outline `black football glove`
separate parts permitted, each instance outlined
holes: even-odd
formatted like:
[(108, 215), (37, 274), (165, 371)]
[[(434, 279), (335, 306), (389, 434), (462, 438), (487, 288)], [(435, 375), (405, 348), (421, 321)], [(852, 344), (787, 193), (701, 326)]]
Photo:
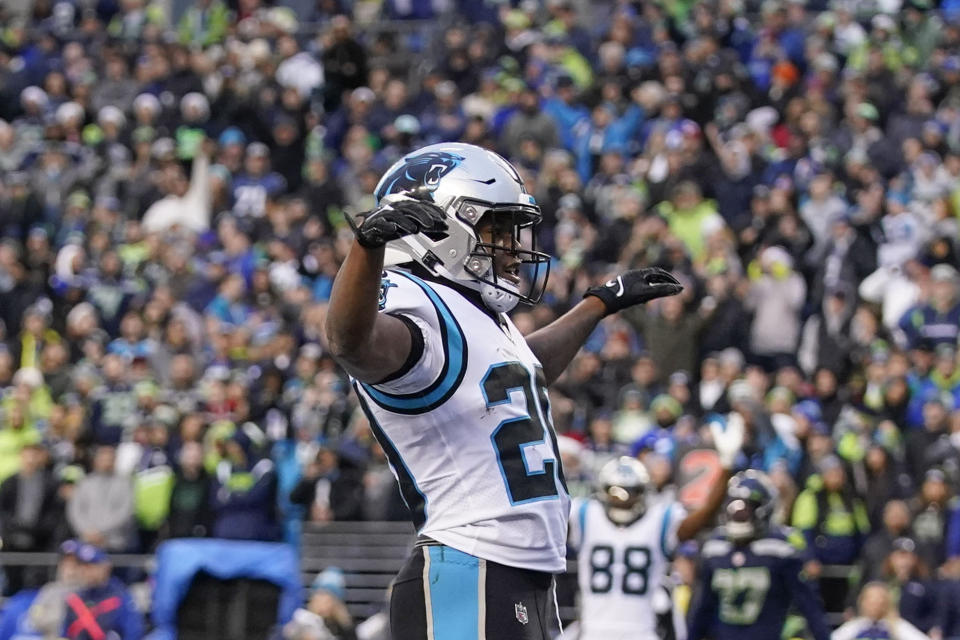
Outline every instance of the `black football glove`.
[(636, 270), (632, 270), (614, 278), (602, 285), (591, 288), (585, 292), (584, 297), (595, 296), (605, 303), (608, 315), (629, 307), (662, 297), (676, 295), (682, 291), (683, 287), (677, 279), (665, 270), (658, 268), (643, 268)]
[(439, 206), (422, 199), (405, 197), (403, 198), (390, 198), (375, 209), (362, 215), (362, 220), (358, 225), (347, 216), (360, 245), (366, 248), (381, 248), (389, 242), (405, 236), (421, 233), (436, 241), (446, 237), (447, 223), (444, 211)]

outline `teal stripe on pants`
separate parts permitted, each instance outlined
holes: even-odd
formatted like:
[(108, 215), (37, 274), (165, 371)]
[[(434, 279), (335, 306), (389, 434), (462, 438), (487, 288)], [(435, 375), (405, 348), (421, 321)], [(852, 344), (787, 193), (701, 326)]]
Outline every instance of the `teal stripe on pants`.
[(445, 546), (428, 546), (430, 559), (429, 576), (429, 587), (434, 640), (477, 640), (479, 636), (479, 598), (478, 587), (480, 568), (480, 559)]

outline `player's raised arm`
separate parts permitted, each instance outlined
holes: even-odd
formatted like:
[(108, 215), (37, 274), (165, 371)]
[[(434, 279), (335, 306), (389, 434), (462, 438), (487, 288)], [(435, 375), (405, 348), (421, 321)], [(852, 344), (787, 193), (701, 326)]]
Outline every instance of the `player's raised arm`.
[(528, 336), (527, 343), (542, 364), (547, 385), (556, 380), (567, 366), (600, 320), (609, 315), (635, 305), (644, 303), (657, 298), (679, 294), (683, 288), (677, 279), (664, 270), (657, 268), (646, 268), (629, 271), (587, 291), (583, 300), (568, 312), (553, 322)]
[(447, 229), (443, 211), (433, 204), (404, 196), (386, 196), (377, 209), (364, 215), (361, 223), (355, 228), (356, 239), (334, 281), (326, 322), (326, 334), (333, 356), (346, 371), (362, 382), (376, 383), (401, 369), (409, 356), (414, 343), (413, 328), (399, 318), (377, 312), (380, 292), (386, 242), (417, 233), (437, 236)]
[(713, 486), (704, 504), (697, 510), (687, 516), (677, 529), (677, 537), (680, 542), (691, 539), (710, 523), (722, 504), (726, 495), (728, 481), (731, 477), (736, 458), (740, 451), (744, 440), (745, 425), (741, 416), (736, 413), (730, 413), (725, 421), (715, 420), (709, 424), (722, 469), (721, 477)]

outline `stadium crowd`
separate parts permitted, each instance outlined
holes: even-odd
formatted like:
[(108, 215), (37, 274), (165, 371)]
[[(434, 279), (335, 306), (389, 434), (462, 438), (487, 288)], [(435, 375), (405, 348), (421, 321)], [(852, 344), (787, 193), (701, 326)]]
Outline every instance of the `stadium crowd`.
[[(884, 580), (894, 587), (902, 616), (923, 631), (960, 638), (960, 578), (960, 247), (960, 4), (955, 0), (732, 0), (669, 2), (311, 0), (159, 2), (140, 0), (10, 0), (0, 6), (0, 523), (4, 550), (53, 550), (70, 537), (111, 552), (150, 551), (164, 538), (188, 536), (294, 541), (299, 521), (406, 518), (392, 474), (324, 344), (324, 317), (333, 277), (353, 235), (344, 216), (370, 209), (378, 177), (397, 159), (423, 144), (459, 140), (493, 148), (515, 163), (545, 214), (536, 241), (555, 257), (544, 305), (514, 314), (524, 333), (550, 322), (616, 266), (664, 266), (685, 283), (685, 292), (604, 322), (550, 394), (571, 493), (588, 496), (596, 469), (621, 452), (642, 457), (664, 492), (683, 474), (682, 455), (702, 443), (706, 415), (737, 411), (751, 428), (742, 464), (766, 470), (780, 489), (784, 519), (802, 530), (821, 565), (858, 565), (857, 581)], [(5, 593), (35, 584), (29, 571), (7, 569)]]

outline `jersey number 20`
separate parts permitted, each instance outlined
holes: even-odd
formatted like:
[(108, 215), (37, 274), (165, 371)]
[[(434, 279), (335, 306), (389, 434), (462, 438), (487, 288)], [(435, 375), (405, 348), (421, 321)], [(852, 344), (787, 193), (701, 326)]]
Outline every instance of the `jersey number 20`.
[[(503, 477), (512, 505), (557, 497), (556, 476), (563, 483), (562, 469), (555, 476), (555, 469), (559, 459), (555, 435), (549, 422), (549, 411), (546, 392), (538, 369), (536, 393), (530, 371), (519, 362), (506, 362), (491, 366), (481, 383), (487, 408), (511, 402), (510, 392), (517, 389), (523, 392), (527, 416), (505, 420), (498, 425), (491, 437)], [(545, 444), (545, 439), (549, 439), (554, 455), (553, 459), (544, 458), (542, 470), (532, 471), (528, 469), (524, 450), (528, 447)], [(547, 422), (546, 426), (541, 418), (541, 410)]]

